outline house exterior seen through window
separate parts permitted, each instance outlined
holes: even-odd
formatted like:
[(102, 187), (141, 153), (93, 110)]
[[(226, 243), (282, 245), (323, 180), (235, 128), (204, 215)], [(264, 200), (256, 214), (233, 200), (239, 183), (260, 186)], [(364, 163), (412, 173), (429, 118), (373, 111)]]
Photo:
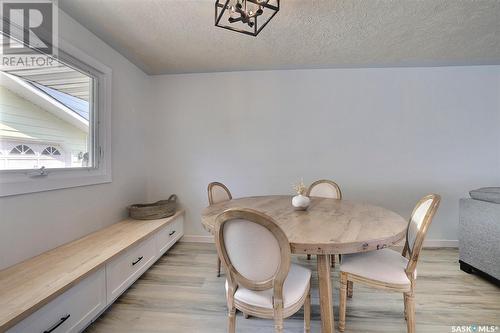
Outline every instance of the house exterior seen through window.
[(72, 168), (93, 167), (94, 145), (92, 122), (94, 109), (93, 105), (94, 79), (86, 74), (60, 62), (55, 62), (53, 66), (40, 68), (32, 67), (14, 68), (0, 72), (0, 170), (24, 170), (46, 168)]

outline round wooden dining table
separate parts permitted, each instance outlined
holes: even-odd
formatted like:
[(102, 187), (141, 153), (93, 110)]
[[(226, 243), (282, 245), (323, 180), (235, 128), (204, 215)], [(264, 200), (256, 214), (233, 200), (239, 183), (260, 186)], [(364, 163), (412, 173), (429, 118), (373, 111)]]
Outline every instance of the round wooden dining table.
[(212, 205), (204, 209), (202, 213), (202, 223), (205, 229), (213, 234), (216, 217), (225, 210), (231, 208), (249, 208), (257, 210), (266, 214), (273, 218), (287, 236), (290, 243), (292, 253), (317, 255), (317, 265), (319, 285), (321, 320), (322, 333), (334, 332), (334, 324), (331, 273), (330, 256), (336, 254), (344, 254), (364, 252), (381, 249), (394, 244), (402, 239), (405, 235), (407, 223), (400, 215), (387, 209), (366, 203), (355, 202), (351, 201), (316, 197), (312, 197), (310, 205), (306, 211), (295, 211), (291, 204), (291, 196), (275, 195), (238, 198)]

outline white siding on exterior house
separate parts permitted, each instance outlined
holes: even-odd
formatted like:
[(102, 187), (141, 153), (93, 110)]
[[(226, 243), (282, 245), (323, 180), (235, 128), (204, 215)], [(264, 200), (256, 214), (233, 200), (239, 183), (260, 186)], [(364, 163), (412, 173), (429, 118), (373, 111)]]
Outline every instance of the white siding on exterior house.
[(55, 65), (51, 67), (44, 67), (26, 68), (26, 66), (20, 66), (6, 71), (6, 73), (12, 74), (23, 79), (57, 90), (63, 93), (71, 95), (86, 101), (89, 101), (89, 94), (91, 90), (91, 81), (88, 76), (70, 67), (55, 61)]
[[(40, 155), (45, 148), (49, 146), (53, 146), (61, 152), (66, 166), (82, 166), (78, 156), (88, 151), (87, 147), (88, 143), (86, 132), (59, 118), (54, 115), (13, 92), (5, 87), (0, 86), (0, 161), (1, 159), (0, 168), (9, 168), (8, 163), (15, 163), (6, 159), (14, 158), (8, 154), (16, 145), (22, 144), (32, 145), (30, 147), (35, 150), (35, 155)], [(48, 162), (43, 164), (47, 167), (56, 167), (60, 165)], [(29, 158), (26, 156), (13, 156), (16, 158)]]

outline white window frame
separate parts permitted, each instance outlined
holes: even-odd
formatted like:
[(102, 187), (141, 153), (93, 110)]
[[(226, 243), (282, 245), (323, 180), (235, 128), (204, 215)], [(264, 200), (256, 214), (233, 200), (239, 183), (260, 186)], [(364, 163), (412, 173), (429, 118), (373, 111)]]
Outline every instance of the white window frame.
[(59, 40), (59, 59), (65, 63), (87, 73), (94, 78), (94, 93), (97, 97), (93, 101), (97, 114), (88, 128), (92, 130), (94, 151), (94, 167), (49, 169), (41, 171), (36, 169), (28, 170), (0, 170), (0, 197), (10, 196), (38, 192), (83, 186), (106, 183), (110, 183), (112, 179), (111, 168), (111, 134), (112, 86), (112, 69), (97, 60), (64, 40)]

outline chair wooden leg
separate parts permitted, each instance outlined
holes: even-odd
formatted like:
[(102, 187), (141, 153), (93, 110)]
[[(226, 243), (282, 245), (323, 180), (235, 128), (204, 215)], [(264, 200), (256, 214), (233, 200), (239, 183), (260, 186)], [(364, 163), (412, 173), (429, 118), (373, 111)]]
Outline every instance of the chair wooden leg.
[(307, 260), (311, 260), (311, 255), (309, 254), (307, 254)]
[(404, 301), (404, 315), (406, 321), (408, 319), (407, 314), (407, 294), (405, 293), (403, 293)]
[(230, 309), (228, 313), (228, 332), (231, 333), (235, 333), (236, 326), (235, 328), (236, 322), (236, 310), (234, 307)]
[(407, 325), (407, 333), (415, 333), (415, 325), (416, 327), (415, 318), (415, 311), (414, 296), (413, 292), (407, 292), (409, 293), (405, 293), (406, 304), (405, 309), (406, 307)]
[(347, 274), (341, 271), (340, 276), (340, 290), (339, 311), (339, 327), (338, 327), (340, 332), (344, 332), (345, 328), (346, 307), (347, 295), (347, 287), (348, 283)]
[(305, 333), (309, 333), (310, 331), (311, 308), (311, 300), (310, 293), (310, 289), (309, 287), (308, 293), (305, 300), (304, 305), (304, 331)]
[(278, 333), (283, 333), (283, 310), (281, 309), (275, 309), (274, 317), (275, 325), (275, 332)]
[(331, 255), (331, 267), (334, 268), (335, 266), (336, 261), (335, 256), (336, 255)]
[(348, 298), (352, 298), (353, 296), (353, 281), (348, 281), (347, 284), (347, 296)]
[(221, 261), (219, 257), (217, 257), (217, 277), (220, 277), (221, 269)]

